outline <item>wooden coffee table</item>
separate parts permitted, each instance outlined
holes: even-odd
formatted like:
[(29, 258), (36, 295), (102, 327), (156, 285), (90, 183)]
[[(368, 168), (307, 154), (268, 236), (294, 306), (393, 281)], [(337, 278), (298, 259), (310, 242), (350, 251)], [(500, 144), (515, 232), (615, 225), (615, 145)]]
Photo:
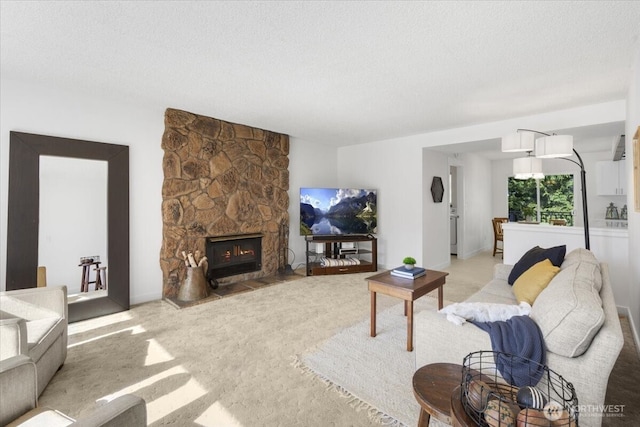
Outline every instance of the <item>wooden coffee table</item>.
[(445, 278), (449, 273), (432, 270), (427, 270), (427, 274), (416, 279), (406, 279), (394, 276), (388, 271), (366, 278), (371, 297), (371, 337), (376, 337), (376, 294), (379, 293), (390, 296), (399, 298), (405, 301), (404, 306), (404, 313), (407, 318), (407, 351), (413, 351), (413, 301), (428, 293), (438, 289), (438, 308), (442, 310), (443, 304), (443, 286), (445, 283)]

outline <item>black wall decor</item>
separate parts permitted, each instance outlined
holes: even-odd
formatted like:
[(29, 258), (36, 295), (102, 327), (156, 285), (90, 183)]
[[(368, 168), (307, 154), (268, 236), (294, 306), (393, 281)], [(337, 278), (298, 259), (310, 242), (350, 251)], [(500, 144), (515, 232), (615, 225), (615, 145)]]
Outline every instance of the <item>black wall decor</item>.
[(434, 203), (441, 203), (443, 199), (444, 192), (444, 188), (443, 183), (441, 177), (435, 176), (434, 176), (432, 181), (431, 188), (431, 192), (433, 199)]

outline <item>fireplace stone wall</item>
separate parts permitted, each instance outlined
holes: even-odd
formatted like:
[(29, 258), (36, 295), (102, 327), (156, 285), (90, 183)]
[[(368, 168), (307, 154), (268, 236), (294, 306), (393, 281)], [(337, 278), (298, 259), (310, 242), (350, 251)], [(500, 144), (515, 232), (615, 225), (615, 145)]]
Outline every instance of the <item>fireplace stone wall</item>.
[(262, 271), (221, 279), (220, 284), (275, 274), (283, 261), (280, 256), (283, 246), (288, 240), (286, 233), (289, 227), (288, 204), (289, 175), (288, 170), (289, 138), (285, 135), (173, 109), (167, 109), (165, 113), (165, 129), (162, 140), (164, 180), (162, 190), (163, 241), (160, 256), (160, 263), (163, 274), (163, 297), (175, 297), (187, 271), (181, 253), (198, 250), (205, 254), (205, 237), (262, 233)]

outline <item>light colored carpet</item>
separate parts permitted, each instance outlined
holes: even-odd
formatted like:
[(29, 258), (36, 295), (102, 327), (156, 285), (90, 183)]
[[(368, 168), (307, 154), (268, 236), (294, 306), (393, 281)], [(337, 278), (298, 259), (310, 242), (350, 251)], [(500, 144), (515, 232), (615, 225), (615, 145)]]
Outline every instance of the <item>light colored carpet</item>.
[[(377, 334), (375, 338), (370, 337), (370, 321), (366, 320), (339, 332), (317, 347), (296, 358), (296, 366), (317, 376), (326, 383), (328, 387), (341, 393), (351, 407), (367, 410), (369, 416), (384, 425), (403, 426), (413, 426), (417, 425), (420, 408), (413, 395), (412, 378), (416, 368), (414, 352), (406, 352), (406, 336), (407, 320), (403, 313), (402, 303), (377, 314)], [(413, 309), (417, 312), (424, 309), (437, 309), (437, 298), (423, 297), (415, 302)]]
[[(97, 405), (124, 393), (135, 393), (146, 400), (150, 425), (205, 426), (364, 426), (380, 425), (369, 419), (366, 411), (357, 411), (345, 403), (344, 399), (320, 382), (308, 377), (292, 366), (293, 357), (329, 338), (341, 330), (365, 319), (369, 312), (369, 296), (364, 278), (371, 274), (309, 277), (179, 310), (161, 300), (136, 306), (129, 311), (71, 324), (69, 328), (69, 351), (65, 365), (54, 377), (40, 399), (40, 405), (53, 407), (73, 417), (88, 413)], [(398, 303), (397, 299), (381, 296), (378, 300), (380, 311)]]
[[(108, 400), (127, 391), (146, 399), (150, 425), (222, 427), (252, 426), (379, 426), (364, 408), (354, 408), (337, 392), (291, 365), (294, 357), (317, 347), (342, 330), (365, 321), (369, 314), (369, 297), (365, 280), (370, 273), (349, 275), (309, 277), (264, 288), (180, 310), (163, 301), (156, 301), (132, 307), (129, 311), (71, 324), (69, 328), (69, 351), (65, 365), (54, 377), (40, 398), (40, 405), (53, 407), (76, 418)], [(490, 279), (492, 265), (501, 260), (488, 252), (465, 261), (453, 260), (444, 290), (445, 300), (462, 301)], [(631, 381), (629, 387), (615, 387), (622, 382), (612, 374), (610, 383), (617, 394), (608, 393), (607, 398), (613, 404), (624, 403), (638, 395), (638, 381)], [(378, 299), (378, 313), (398, 304), (397, 299), (380, 295)], [(618, 376), (637, 378), (638, 371), (625, 369)], [(404, 343), (406, 336), (405, 329), (397, 339)], [(430, 302), (426, 296), (417, 302)]]

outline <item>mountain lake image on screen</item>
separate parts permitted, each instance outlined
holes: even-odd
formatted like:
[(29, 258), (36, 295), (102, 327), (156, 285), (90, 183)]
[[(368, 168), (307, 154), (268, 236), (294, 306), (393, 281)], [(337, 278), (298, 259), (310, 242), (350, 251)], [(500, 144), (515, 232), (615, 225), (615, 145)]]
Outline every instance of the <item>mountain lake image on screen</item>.
[(300, 188), (300, 235), (314, 235), (375, 234), (377, 226), (377, 191), (369, 189), (341, 188)]

